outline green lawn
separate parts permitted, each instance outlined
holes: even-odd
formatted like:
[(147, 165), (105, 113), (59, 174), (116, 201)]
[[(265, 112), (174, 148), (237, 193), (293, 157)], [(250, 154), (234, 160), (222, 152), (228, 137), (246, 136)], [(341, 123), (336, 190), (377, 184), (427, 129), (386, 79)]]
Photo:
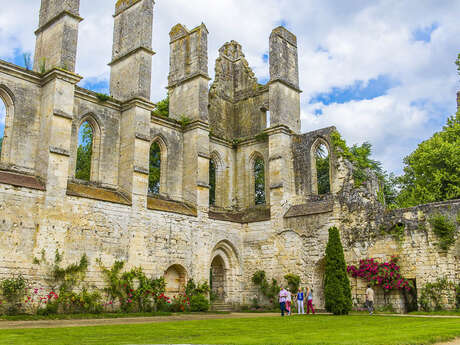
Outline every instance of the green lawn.
[(317, 315), (311, 316), (275, 317), (189, 321), (145, 324), (47, 329), (26, 329), (0, 330), (0, 344), (51, 344), (55, 345), (60, 344), (182, 344), (186, 343), (201, 344), (309, 344), (367, 344), (371, 345), (416, 344), (428, 344), (460, 337), (460, 319), (423, 318), (373, 316), (339, 316)]

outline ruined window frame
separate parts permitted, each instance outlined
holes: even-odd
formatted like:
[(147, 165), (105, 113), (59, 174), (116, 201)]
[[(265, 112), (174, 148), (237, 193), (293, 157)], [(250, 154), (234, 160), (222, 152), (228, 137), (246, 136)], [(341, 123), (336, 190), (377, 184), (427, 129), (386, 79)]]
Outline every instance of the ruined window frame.
[(151, 193), (149, 189), (149, 183), (147, 183), (147, 192), (148, 196), (152, 197), (159, 196), (167, 196), (168, 189), (167, 186), (167, 175), (168, 171), (167, 164), (168, 166), (167, 157), (167, 145), (165, 139), (161, 136), (157, 135), (150, 143), (149, 148), (149, 178), (150, 176), (150, 152), (153, 145), (157, 144), (160, 150), (160, 168), (159, 189), (159, 193)]
[[(252, 161), (253, 181), (252, 180), (253, 185), (254, 195), (253, 202), (255, 206), (262, 205), (267, 205), (266, 180), (266, 166), (265, 161), (262, 156), (256, 155)], [(258, 173), (263, 174), (263, 183), (257, 183)], [(257, 167), (256, 164), (261, 164), (261, 168), (259, 172), (256, 171)], [(261, 194), (260, 198), (258, 194)], [(260, 192), (257, 191), (260, 190)]]
[[(332, 193), (332, 176), (331, 151), (329, 143), (326, 139), (322, 137), (317, 137), (311, 147), (310, 153), (311, 169), (311, 193), (314, 195), (326, 195)], [(325, 193), (319, 194), (318, 190), (319, 190), (317, 170), (316, 154), (318, 150), (321, 145), (325, 146), (328, 152), (329, 162), (329, 191)]]
[(15, 108), (14, 103), (14, 96), (12, 92), (4, 85), (0, 85), (0, 99), (3, 103), (5, 107), (5, 114), (4, 129), (3, 136), (2, 149), (0, 153), (0, 163), (4, 163), (7, 164), (11, 163), (11, 142), (13, 134), (13, 128)]
[[(97, 120), (94, 114), (90, 113), (81, 117), (75, 124), (75, 133), (74, 138), (72, 158), (71, 167), (71, 176), (74, 181), (83, 181), (96, 183), (99, 182), (100, 163), (102, 143), (102, 134), (101, 129)], [(86, 122), (89, 124), (92, 129), (93, 138), (92, 139), (91, 165), (90, 172), (90, 177), (89, 181), (77, 179), (76, 176), (77, 161), (79, 141), (79, 136), (82, 125)]]

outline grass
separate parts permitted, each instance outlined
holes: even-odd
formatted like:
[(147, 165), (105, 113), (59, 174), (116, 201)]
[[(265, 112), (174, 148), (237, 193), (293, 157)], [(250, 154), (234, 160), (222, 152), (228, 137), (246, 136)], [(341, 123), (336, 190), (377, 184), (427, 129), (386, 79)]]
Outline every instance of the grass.
[(460, 316), (460, 309), (456, 310), (446, 310), (427, 312), (419, 311), (411, 312), (408, 314), (413, 315), (432, 315), (451, 316)]
[(387, 345), (420, 345), (449, 340), (460, 336), (460, 324), (459, 319), (394, 317), (378, 316), (338, 316), (317, 315), (311, 316), (274, 317), (208, 320), (177, 322), (67, 328), (41, 329), (18, 329), (0, 330), (0, 344), (93, 344), (113, 345), (118, 344), (182, 344), (186, 343), (201, 344), (261, 344), (265, 345), (276, 344), (284, 345), (291, 344), (306, 344)]
[(155, 313), (151, 312), (150, 313), (144, 312), (146, 313), (111, 313), (89, 314), (62, 314), (40, 315), (28, 315), (0, 316), (0, 320), (9, 321), (25, 321), (48, 320), (65, 320), (88, 319), (101, 319), (122, 318), (143, 317), (164, 316), (168, 316), (173, 313), (167, 312), (159, 312)]

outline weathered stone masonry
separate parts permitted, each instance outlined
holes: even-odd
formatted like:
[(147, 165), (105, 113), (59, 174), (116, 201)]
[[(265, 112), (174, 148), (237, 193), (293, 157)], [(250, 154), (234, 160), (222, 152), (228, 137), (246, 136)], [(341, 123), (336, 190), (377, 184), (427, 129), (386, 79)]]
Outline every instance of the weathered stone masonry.
[[(335, 154), (330, 137), (333, 127), (300, 135), (300, 96), (296, 37), (282, 26), (274, 29), (270, 36), (270, 82), (260, 85), (244, 56), (241, 45), (234, 41), (224, 44), (219, 51), (214, 79), (209, 89), (207, 42), (209, 32), (204, 24), (190, 30), (179, 24), (173, 27), (170, 34), (170, 71), (168, 85), (170, 100), (170, 119), (151, 116), (155, 105), (150, 102), (153, 0), (120, 0), (116, 2), (113, 54), (111, 64), (111, 99), (101, 102), (95, 93), (75, 85), (82, 79), (75, 71), (79, 17), (79, 0), (60, 1), (42, 0), (33, 72), (0, 60), (0, 96), (7, 108), (5, 135), (0, 165), (0, 278), (20, 273), (39, 281), (46, 273), (43, 267), (32, 263), (43, 251), (51, 262), (56, 249), (63, 253), (65, 263), (74, 263), (86, 252), (90, 261), (89, 282), (101, 286), (102, 278), (95, 259), (109, 266), (116, 260), (125, 260), (129, 267), (141, 266), (152, 276), (166, 275), (171, 291), (176, 291), (186, 279), (208, 280), (212, 269), (213, 285), (220, 298), (229, 303), (249, 304), (256, 291), (250, 279), (255, 270), (264, 269), (269, 277), (281, 278), (287, 273), (300, 274), (303, 284), (314, 286), (317, 307), (323, 307), (324, 252), (328, 227), (339, 226), (349, 264), (367, 257), (389, 258), (393, 254), (400, 254), (405, 275), (417, 281), (418, 288), (440, 276), (459, 282), (460, 242), (445, 252), (439, 250), (426, 218), (439, 211), (454, 219), (460, 208), (460, 200), (388, 212), (377, 201), (378, 185), (373, 178), (359, 189), (354, 187), (351, 164)], [(94, 130), (91, 182), (85, 182), (74, 179), (79, 126), (87, 120)], [(318, 195), (314, 152), (319, 145), (326, 145), (330, 154), (330, 194)], [(155, 196), (147, 194), (150, 144), (157, 141), (162, 151), (160, 194)], [(254, 205), (254, 159), (264, 158), (266, 205)], [(211, 158), (216, 166), (216, 205), (209, 206), (209, 164)], [(404, 240), (399, 243), (383, 231), (397, 223), (406, 224)], [(362, 283), (353, 281), (355, 301), (362, 301)], [(183, 127), (179, 121), (185, 117), (192, 120)], [(270, 115), (270, 125), (267, 129), (267, 111)]]

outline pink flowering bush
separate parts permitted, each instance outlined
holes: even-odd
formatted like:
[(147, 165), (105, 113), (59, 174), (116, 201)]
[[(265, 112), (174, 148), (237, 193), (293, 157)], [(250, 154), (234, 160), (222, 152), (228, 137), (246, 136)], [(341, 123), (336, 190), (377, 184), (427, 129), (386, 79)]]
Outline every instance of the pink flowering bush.
[(359, 277), (374, 285), (381, 286), (386, 293), (392, 290), (404, 290), (409, 291), (413, 288), (410, 282), (401, 276), (400, 271), (400, 267), (398, 264), (399, 257), (393, 256), (389, 262), (380, 263), (376, 259), (372, 258), (363, 260), (360, 260), (359, 267), (352, 265), (347, 266), (347, 271), (353, 278)]

